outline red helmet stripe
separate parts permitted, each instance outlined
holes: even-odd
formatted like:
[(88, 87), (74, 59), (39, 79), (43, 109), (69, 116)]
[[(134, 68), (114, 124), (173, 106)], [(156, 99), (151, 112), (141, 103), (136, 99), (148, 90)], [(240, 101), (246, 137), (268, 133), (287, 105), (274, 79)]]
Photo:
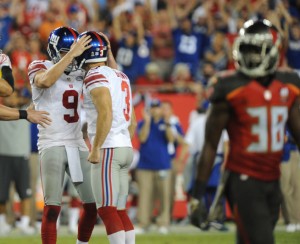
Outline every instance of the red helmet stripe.
[(275, 44), (278, 38), (278, 34), (276, 30), (275, 32), (275, 30), (271, 28), (270, 31), (272, 35), (273, 39), (273, 44)]
[(93, 33), (98, 40), (100, 44), (100, 50), (102, 50), (104, 45), (102, 40), (97, 32), (93, 31), (90, 32)]
[(68, 29), (69, 29), (72, 34), (75, 40), (77, 37), (77, 35), (73, 29), (69, 27), (65, 27)]

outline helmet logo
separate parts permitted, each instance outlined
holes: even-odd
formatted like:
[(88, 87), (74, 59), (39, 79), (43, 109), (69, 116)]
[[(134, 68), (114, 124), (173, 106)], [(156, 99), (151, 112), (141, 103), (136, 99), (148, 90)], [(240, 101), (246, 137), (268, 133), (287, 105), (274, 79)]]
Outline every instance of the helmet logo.
[(57, 46), (58, 42), (60, 37), (54, 34), (52, 34), (50, 38), (49, 43), (55, 46)]

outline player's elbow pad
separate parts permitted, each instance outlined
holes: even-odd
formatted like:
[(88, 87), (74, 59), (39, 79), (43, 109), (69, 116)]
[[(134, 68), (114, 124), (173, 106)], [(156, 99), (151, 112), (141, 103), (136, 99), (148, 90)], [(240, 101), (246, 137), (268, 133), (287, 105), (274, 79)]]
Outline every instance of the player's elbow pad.
[(12, 88), (14, 91), (14, 79), (12, 73), (12, 69), (11, 71), (10, 67), (7, 66), (3, 66), (1, 70), (2, 72), (2, 78), (6, 80)]

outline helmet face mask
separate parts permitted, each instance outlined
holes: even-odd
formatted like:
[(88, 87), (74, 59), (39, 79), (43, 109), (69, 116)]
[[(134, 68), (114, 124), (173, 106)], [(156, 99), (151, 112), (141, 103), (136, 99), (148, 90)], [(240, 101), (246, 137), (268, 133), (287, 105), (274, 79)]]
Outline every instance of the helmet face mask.
[[(53, 62), (53, 63), (57, 63), (61, 60), (62, 56), (62, 53), (65, 53), (69, 51), (72, 45), (76, 40), (78, 36), (78, 32), (75, 30), (71, 28), (67, 27), (59, 27), (52, 31), (49, 36), (48, 41), (47, 51), (49, 56)], [(66, 68), (65, 72), (70, 72), (74, 69), (75, 65), (75, 61), (74, 61)]]
[(91, 42), (89, 43), (91, 46), (90, 48), (86, 50), (79, 56), (75, 58), (76, 60), (77, 68), (81, 69), (82, 67), (83, 69), (84, 64), (91, 63), (107, 62), (108, 50), (108, 43), (104, 37), (100, 34), (94, 31), (88, 31), (80, 34), (77, 39), (78, 41), (82, 36), (86, 35), (91, 37)]
[(237, 69), (246, 75), (252, 77), (263, 77), (273, 73), (276, 70), (279, 59), (279, 55), (281, 44), (281, 40), (276, 28), (272, 26), (270, 22), (266, 20), (260, 21), (256, 21), (250, 20), (245, 23), (243, 28), (241, 29), (239, 37), (236, 40), (233, 47), (233, 57)]

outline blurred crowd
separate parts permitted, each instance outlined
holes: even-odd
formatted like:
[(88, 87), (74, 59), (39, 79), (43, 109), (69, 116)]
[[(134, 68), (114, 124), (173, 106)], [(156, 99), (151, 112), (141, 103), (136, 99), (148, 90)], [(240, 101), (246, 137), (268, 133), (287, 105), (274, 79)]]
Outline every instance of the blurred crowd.
[[(18, 99), (16, 107), (26, 105), (31, 99), (31, 92), (27, 73), (28, 65), (35, 59), (48, 59), (47, 52), (47, 39), (52, 30), (61, 26), (69, 26), (75, 28), (79, 33), (89, 29), (105, 33), (109, 37), (114, 55), (119, 67), (130, 79), (134, 92), (142, 93), (152, 91), (166, 93), (191, 93), (200, 96), (198, 111), (204, 106), (205, 91), (211, 77), (217, 72), (234, 68), (232, 57), (233, 42), (244, 22), (249, 19), (269, 19), (279, 30), (283, 39), (283, 46), (280, 66), (296, 70), (300, 75), (300, 8), (300, 0), (164, 0), (0, 0), (0, 48), (11, 58), (16, 91)], [(172, 206), (166, 205), (164, 220), (164, 226), (168, 226), (170, 221), (169, 216)], [(146, 223), (140, 228), (146, 228), (149, 223), (151, 216), (138, 216)], [(157, 177), (165, 178), (164, 169), (158, 168)], [(153, 113), (158, 106), (151, 104), (150, 109)], [(144, 168), (140, 167), (137, 173), (140, 178)], [(32, 151), (36, 153), (36, 146), (33, 139)], [(169, 177), (167, 184), (175, 184)], [(33, 127), (32, 134), (36, 136), (36, 131)]]
[(300, 1), (294, 0), (209, 0), (115, 0), (62, 0), (2, 0), (0, 4), (0, 48), (11, 57), (16, 85), (18, 89), (28, 88), (27, 66), (33, 59), (47, 59), (46, 48), (49, 34), (54, 28), (65, 25), (70, 26), (81, 32), (88, 29), (103, 32), (109, 36), (114, 54), (120, 69), (126, 73), (138, 90), (146, 86), (162, 92), (198, 92), (200, 86), (206, 86), (209, 79), (215, 72), (234, 68), (232, 57), (232, 45), (240, 27), (248, 19), (268, 18), (280, 31), (285, 41), (283, 49), (282, 63), (300, 71), (300, 64), (296, 57), (299, 53), (300, 31), (299, 23), (300, 15)]

